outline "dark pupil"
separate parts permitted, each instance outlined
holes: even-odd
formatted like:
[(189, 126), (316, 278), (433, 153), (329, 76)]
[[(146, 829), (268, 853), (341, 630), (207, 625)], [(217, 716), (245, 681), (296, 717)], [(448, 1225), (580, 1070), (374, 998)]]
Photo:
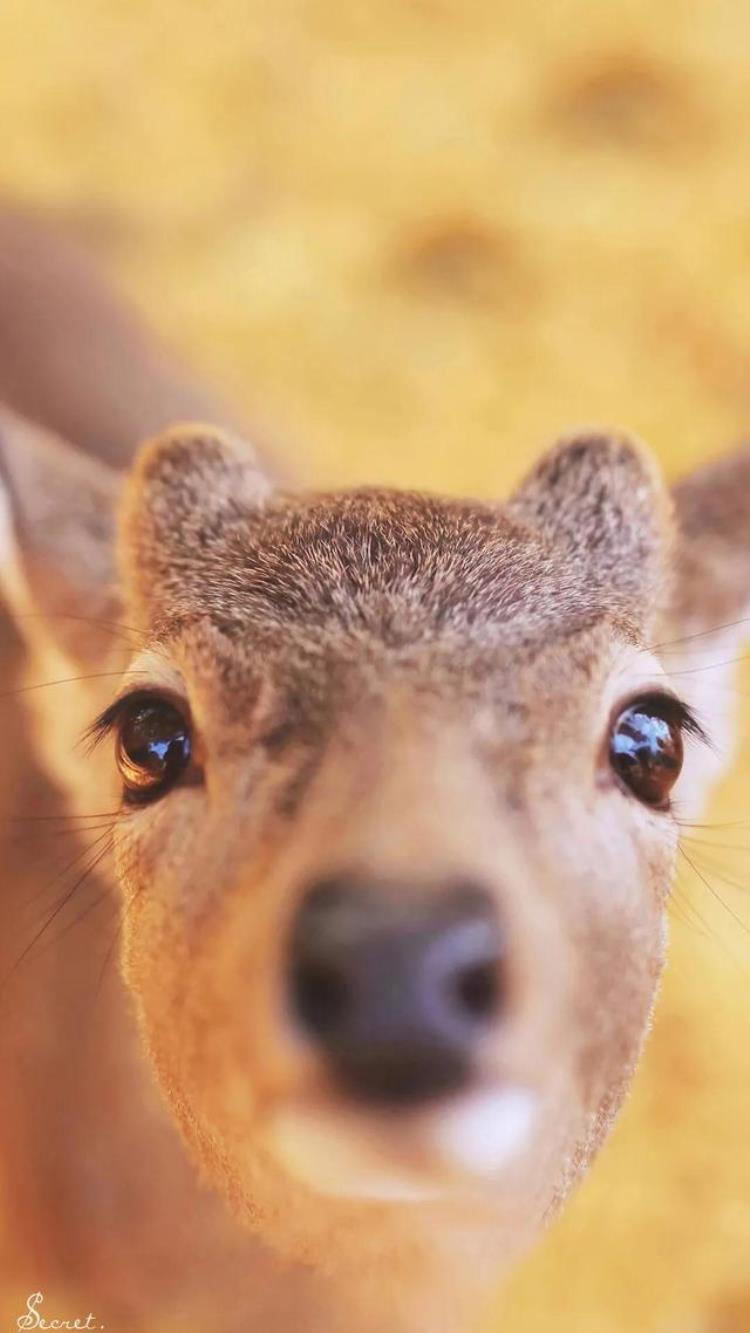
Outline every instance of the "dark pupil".
[(189, 756), (189, 739), (184, 721), (178, 711), (167, 704), (141, 706), (128, 720), (123, 728), (121, 739), (122, 750), (127, 770), (133, 770), (132, 776), (140, 777), (142, 782), (159, 782), (168, 779), (183, 765)]
[(656, 714), (642, 711), (635, 706), (620, 717), (612, 739), (612, 762), (619, 774), (640, 798), (652, 804), (663, 803), (680, 772), (682, 762), (682, 741), (679, 726), (674, 722)]

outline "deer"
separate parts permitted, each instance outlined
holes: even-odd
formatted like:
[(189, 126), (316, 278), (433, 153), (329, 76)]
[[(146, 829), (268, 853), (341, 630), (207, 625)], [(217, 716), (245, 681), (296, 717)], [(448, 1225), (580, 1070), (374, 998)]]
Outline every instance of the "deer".
[[(313, 492), (283, 482), (237, 418), (156, 345), (76, 246), (19, 210), (5, 209), (0, 229), (0, 587), (21, 660), (22, 739), (80, 829), (104, 829), (106, 858), (96, 869), (120, 903), (119, 956), (89, 1066), (114, 1080), (108, 1124), (87, 1111), (87, 1144), (74, 1149), (76, 1113), (63, 1150), (77, 1162), (67, 1193), (84, 1192), (86, 1154), (94, 1143), (105, 1196), (88, 1210), (68, 1275), (155, 1327), (158, 1279), (150, 1297), (128, 1241), (158, 1204), (152, 1247), (170, 1280), (170, 1310), (194, 1315), (205, 1295), (213, 1327), (468, 1332), (492, 1290), (557, 1214), (606, 1141), (629, 1090), (651, 1022), (667, 948), (667, 911), (682, 826), (698, 815), (732, 756), (735, 726), (729, 684), (750, 622), (750, 448), (744, 446), (668, 486), (647, 447), (619, 430), (580, 428), (554, 443), (504, 502), (377, 488)], [(114, 1236), (108, 1262), (140, 1290), (119, 1296), (80, 1256), (104, 1227)], [(48, 1214), (34, 1233), (52, 1272), (61, 1242)], [(14, 884), (5, 883), (10, 953), (22, 946)], [(41, 1067), (51, 1058), (32, 1021), (25, 1039)], [(69, 934), (74, 959), (90, 949), (87, 923)], [(61, 981), (54, 969), (41, 979), (47, 1014)], [(75, 1060), (80, 1042), (69, 1024), (59, 1061)], [(126, 1208), (112, 1181), (139, 1176)], [(124, 1072), (112, 1069), (112, 1043), (124, 1050)], [(7, 1122), (3, 1159), (15, 1156)]]

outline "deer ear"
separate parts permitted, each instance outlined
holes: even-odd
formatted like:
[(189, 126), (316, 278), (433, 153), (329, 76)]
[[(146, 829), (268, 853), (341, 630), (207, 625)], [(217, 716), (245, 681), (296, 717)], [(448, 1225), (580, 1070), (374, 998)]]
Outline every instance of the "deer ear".
[(205, 590), (207, 577), (213, 576), (218, 588), (232, 573), (227, 567), (227, 543), (234, 529), (242, 529), (270, 495), (272, 488), (251, 445), (214, 427), (192, 424), (177, 426), (143, 446), (126, 488), (121, 527), (121, 560), (133, 612), (144, 623), (156, 621), (168, 610), (175, 617), (194, 608), (196, 595)]
[(649, 628), (657, 613), (671, 535), (671, 509), (667, 491), (653, 459), (641, 444), (622, 435), (583, 433), (562, 439), (538, 464), (513, 495), (507, 508), (510, 517), (532, 528), (571, 558), (588, 585), (597, 591), (601, 606), (629, 622), (640, 633)]
[(700, 810), (712, 783), (721, 776), (732, 757), (737, 731), (737, 695), (733, 687), (744, 640), (750, 639), (750, 444), (703, 468), (678, 483), (673, 490), (677, 527), (670, 595), (661, 621), (659, 654), (676, 687), (695, 710), (713, 742), (686, 800), (689, 811)]
[(94, 647), (96, 622), (117, 616), (118, 599), (115, 587), (115, 515), (120, 486), (118, 474), (63, 442), (4, 410), (0, 415), (0, 592), (25, 642), (32, 650), (39, 645), (52, 646), (75, 663), (87, 660)]
[[(686, 634), (700, 633), (728, 625), (730, 621), (743, 621), (750, 613), (750, 444), (701, 469), (678, 483), (673, 490), (678, 529), (678, 540), (675, 552), (674, 591), (668, 614), (672, 626)], [(750, 635), (750, 624), (732, 626), (740, 639)]]
[(0, 595), (26, 647), (23, 701), (32, 706), (28, 719), (34, 727), (38, 757), (84, 813), (97, 808), (110, 781), (109, 769), (87, 760), (77, 742), (111, 692), (112, 678), (124, 668), (134, 646), (132, 636), (122, 632), (115, 578), (114, 548), (115, 514), (120, 486), (117, 474), (38, 428), (4, 411), (0, 411)]

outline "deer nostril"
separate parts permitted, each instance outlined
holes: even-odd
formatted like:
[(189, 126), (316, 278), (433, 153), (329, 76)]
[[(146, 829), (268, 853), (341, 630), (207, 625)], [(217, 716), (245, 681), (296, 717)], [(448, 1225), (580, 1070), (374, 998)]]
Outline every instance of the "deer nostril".
[(477, 1022), (489, 1021), (498, 1013), (501, 1001), (501, 987), (498, 967), (496, 961), (487, 961), (467, 967), (454, 978), (449, 979), (449, 988), (454, 1000), (467, 1017)]
[(329, 962), (308, 961), (299, 963), (294, 973), (292, 987), (292, 1003), (297, 1016), (310, 1034), (322, 1037), (329, 1035), (344, 1019), (352, 1001), (352, 988), (349, 979), (342, 970)]

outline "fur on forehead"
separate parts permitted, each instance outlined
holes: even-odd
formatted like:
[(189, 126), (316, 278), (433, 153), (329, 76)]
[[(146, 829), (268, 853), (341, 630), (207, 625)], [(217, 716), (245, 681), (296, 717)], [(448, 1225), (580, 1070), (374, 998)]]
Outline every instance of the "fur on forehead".
[(668, 501), (654, 466), (640, 446), (621, 438), (586, 436), (562, 442), (542, 461), (505, 507), (407, 492), (372, 490), (306, 495), (274, 493), (248, 447), (202, 428), (181, 428), (149, 444), (141, 454), (127, 491), (122, 522), (123, 566), (136, 612), (146, 626), (207, 616), (229, 624), (337, 624), (352, 628), (373, 627), (396, 636), (437, 628), (514, 623), (524, 636), (547, 633), (554, 624), (568, 632), (604, 617), (618, 621), (630, 636), (640, 637), (657, 607), (669, 528)]

